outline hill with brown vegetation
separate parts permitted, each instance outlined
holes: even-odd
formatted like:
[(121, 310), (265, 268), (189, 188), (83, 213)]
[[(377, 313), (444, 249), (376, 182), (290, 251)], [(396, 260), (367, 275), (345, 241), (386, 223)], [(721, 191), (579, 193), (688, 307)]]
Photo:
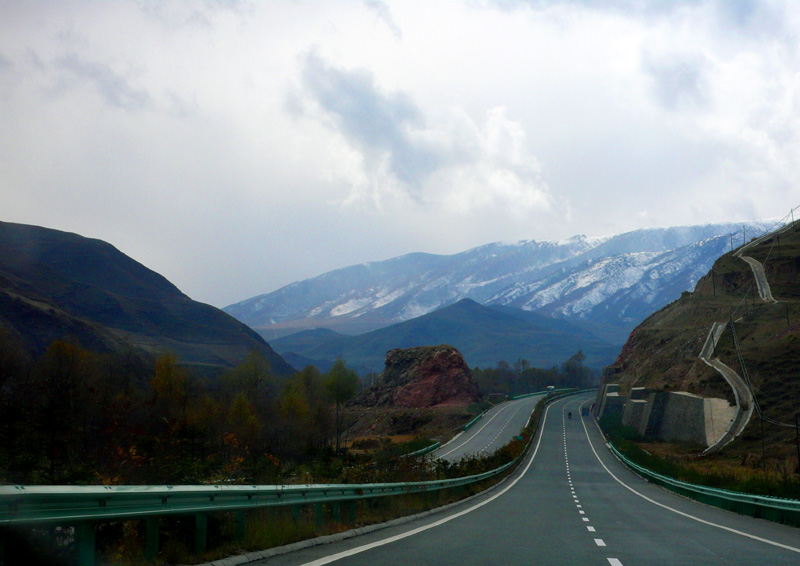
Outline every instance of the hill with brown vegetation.
[[(698, 357), (714, 323), (728, 323), (715, 349), (716, 357), (751, 383), (752, 390), (763, 417), (766, 457), (775, 460), (796, 459), (795, 430), (778, 424), (793, 425), (800, 411), (800, 284), (800, 223), (793, 223), (776, 233), (752, 242), (744, 254), (761, 262), (775, 302), (760, 297), (753, 270), (734, 250), (720, 257), (714, 264), (712, 270), (699, 280), (693, 292), (686, 292), (679, 299), (650, 316), (632, 332), (614, 366), (621, 393), (625, 394), (633, 387), (645, 387), (659, 390), (686, 391), (704, 396), (734, 398), (731, 388), (721, 376)], [(745, 460), (753, 453), (761, 455), (761, 421), (756, 411), (739, 440), (725, 450), (729, 457)]]
[(278, 374), (288, 374), (294, 371), (259, 335), (220, 310), (190, 299), (166, 279), (127, 256), (106, 242), (60, 231), (28, 225), (0, 222), (0, 326), (25, 347), (33, 357), (41, 355), (52, 342), (69, 337), (78, 340), (84, 347), (97, 352), (135, 352), (146, 357), (166, 351), (176, 354), (182, 363), (212, 369), (233, 367), (252, 350), (260, 351)]

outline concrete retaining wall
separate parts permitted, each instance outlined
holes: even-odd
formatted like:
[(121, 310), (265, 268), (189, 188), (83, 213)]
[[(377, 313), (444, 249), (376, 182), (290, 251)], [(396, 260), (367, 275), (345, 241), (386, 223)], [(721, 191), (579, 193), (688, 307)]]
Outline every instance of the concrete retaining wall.
[(660, 439), (668, 441), (689, 442), (704, 446), (708, 446), (706, 435), (704, 398), (685, 392), (670, 392), (665, 394), (665, 401), (660, 426), (655, 436)]
[(647, 406), (647, 400), (629, 398), (625, 404), (622, 416), (622, 424), (639, 430), (643, 415)]
[(687, 392), (674, 392), (654, 391), (643, 388), (632, 388), (629, 396), (620, 395), (618, 384), (607, 384), (603, 387), (597, 414), (598, 418), (611, 413), (621, 414), (623, 424), (634, 428), (643, 436), (666, 441), (694, 443), (706, 447), (715, 443), (725, 433), (736, 414), (736, 406), (731, 406), (723, 399), (704, 398)]

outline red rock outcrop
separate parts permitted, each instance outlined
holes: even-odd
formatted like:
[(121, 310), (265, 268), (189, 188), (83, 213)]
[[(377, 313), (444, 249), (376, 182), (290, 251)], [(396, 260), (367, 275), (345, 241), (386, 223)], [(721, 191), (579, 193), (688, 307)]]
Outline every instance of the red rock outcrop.
[(363, 392), (356, 400), (354, 404), (370, 406), (393, 406), (417, 408), (455, 406), (465, 406), (480, 400), (479, 389), (460, 352), (451, 345), (389, 350), (386, 355), (385, 368), (377, 384)]

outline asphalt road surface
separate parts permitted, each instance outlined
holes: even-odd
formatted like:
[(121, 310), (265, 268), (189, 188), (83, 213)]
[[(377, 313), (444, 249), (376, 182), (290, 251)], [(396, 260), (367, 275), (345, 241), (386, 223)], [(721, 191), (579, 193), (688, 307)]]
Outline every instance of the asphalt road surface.
[[(580, 412), (592, 402), (594, 394), (584, 394), (556, 401), (545, 411), (543, 431), (518, 473), (486, 494), (441, 513), (329, 545), (314, 547), (270, 559), (260, 564), (320, 566), (326, 564), (407, 566), (412, 565), (527, 565), (542, 564), (636, 566), (647, 565), (800, 565), (800, 530), (719, 510), (675, 495), (645, 482), (618, 462), (607, 450), (592, 418)], [(566, 418), (567, 411), (573, 412), (572, 420)]]
[(511, 440), (514, 436), (519, 434), (527, 422), (536, 405), (545, 394), (546, 393), (503, 403), (492, 408), (476, 423), (469, 429), (432, 453), (433, 458), (455, 461), (470, 455), (490, 454)]

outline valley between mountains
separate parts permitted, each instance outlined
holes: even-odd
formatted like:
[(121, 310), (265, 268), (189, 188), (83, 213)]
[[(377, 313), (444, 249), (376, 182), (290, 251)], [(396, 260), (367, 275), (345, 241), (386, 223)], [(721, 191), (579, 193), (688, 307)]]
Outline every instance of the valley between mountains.
[[(609, 238), (489, 245), (452, 256), (417, 254), (338, 270), (220, 310), (192, 300), (164, 278), (107, 243), (42, 227), (0, 222), (0, 482), (22, 485), (251, 485), (366, 484), (458, 479), (499, 469), (522, 457), (541, 415), (539, 401), (555, 388), (581, 389), (601, 384), (597, 396), (585, 392), (580, 405), (571, 405), (583, 423), (591, 407), (608, 437), (631, 459), (673, 477), (748, 492), (800, 498), (791, 422), (798, 417), (800, 227), (788, 220), (762, 236), (762, 225), (719, 225), (643, 230)], [(277, 514), (259, 520), (270, 540), (254, 535), (245, 546), (259, 549), (325, 533), (293, 513), (290, 517)], [(52, 564), (60, 548), (27, 537), (11, 539), (7, 557), (38, 556), (32, 563)], [(427, 508), (433, 500), (411, 498), (387, 506), (388, 517), (409, 514), (407, 504)], [(197, 560), (177, 534), (168, 534), (182, 550), (169, 564)], [(742, 378), (736, 389), (715, 369), (724, 364)], [(242, 544), (220, 534), (217, 557)], [(161, 519), (167, 533), (179, 533), (180, 518)], [(239, 529), (222, 517), (219, 532)]]
[(381, 372), (383, 356), (388, 349), (449, 342), (461, 350), (470, 366), (486, 367), (523, 358), (541, 368), (560, 364), (580, 349), (586, 356), (586, 363), (597, 370), (613, 362), (629, 335), (639, 322), (693, 287), (717, 259), (748, 235), (762, 234), (770, 225), (765, 222), (644, 229), (605, 238), (576, 237), (556, 242), (527, 241), (490, 244), (447, 257), (420, 253), (338, 269), (226, 307), (225, 311), (259, 332), (271, 345), (297, 367), (310, 363), (326, 369), (339, 354), (361, 373)]

